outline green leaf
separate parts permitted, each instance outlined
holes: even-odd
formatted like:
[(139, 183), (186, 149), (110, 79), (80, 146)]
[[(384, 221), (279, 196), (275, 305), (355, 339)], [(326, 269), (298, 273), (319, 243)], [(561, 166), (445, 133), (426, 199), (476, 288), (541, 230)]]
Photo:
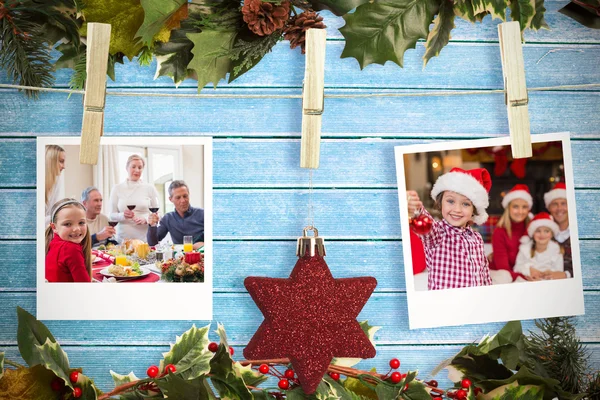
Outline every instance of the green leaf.
[(238, 362), (236, 362), (232, 365), (236, 372), (244, 381), (247, 386), (251, 386), (256, 387), (269, 378), (258, 371), (252, 369), (251, 365), (243, 366)]
[(222, 343), (219, 348), (210, 361), (211, 382), (222, 398), (228, 398), (244, 400), (252, 400), (252, 394), (247, 387), (239, 371), (235, 369), (227, 347)]
[[(343, 381), (343, 385), (350, 393), (354, 393), (358, 396), (372, 399), (377, 400), (377, 396), (374, 390), (363, 384), (359, 379), (349, 377)], [(373, 372), (376, 369), (372, 369)]]
[(51, 341), (49, 337), (43, 345), (36, 345), (41, 359), (40, 365), (53, 372), (58, 377), (65, 381), (66, 386), (73, 388), (73, 386), (69, 378), (70, 371), (68, 357), (66, 353), (62, 349), (58, 343)]
[(199, 377), (189, 380), (184, 379), (178, 375), (170, 373), (163, 378), (156, 380), (158, 387), (170, 398), (176, 399), (205, 400), (215, 399), (210, 394), (207, 388), (206, 377)]
[(225, 346), (228, 351), (229, 349), (228, 341), (225, 328), (223, 324), (219, 323), (218, 324), (216, 332), (219, 337), (220, 341), (220, 345), (221, 344)]
[(237, 31), (226, 31), (206, 30), (200, 33), (191, 33), (187, 34), (188, 38), (195, 44), (192, 52), (194, 56), (187, 68), (195, 70), (198, 80), (198, 91), (200, 92), (203, 87), (211, 82), (215, 88), (221, 79), (225, 79), (231, 65), (231, 61), (226, 55), (232, 48)]
[(510, 0), (509, 6), (511, 11), (511, 20), (519, 22), (521, 31), (523, 31), (530, 26), (532, 21), (535, 14), (536, 0)]
[(530, 27), (535, 30), (544, 29), (550, 29), (544, 17), (546, 10), (544, 6), (544, 0), (535, 0), (535, 14), (531, 22)]
[(210, 324), (204, 327), (199, 329), (194, 326), (180, 336), (176, 336), (176, 343), (172, 345), (170, 351), (163, 354), (164, 359), (161, 360), (159, 369), (163, 371), (166, 365), (173, 364), (176, 366), (177, 374), (181, 374), (183, 379), (193, 379), (210, 372), (210, 366), (209, 364), (212, 354), (207, 348), (209, 342), (208, 335)]
[(455, 15), (465, 20), (472, 22), (477, 22), (478, 18), (475, 11), (475, 7), (472, 0), (463, 0), (454, 2), (454, 11)]
[(82, 389), (82, 395), (80, 398), (83, 400), (96, 400), (98, 396), (99, 392), (95, 387), (93, 381), (85, 376), (81, 376), (78, 381), (77, 386)]
[(506, 16), (507, 0), (472, 0), (473, 9), (475, 14), (480, 15), (484, 14), (484, 16), (489, 13), (493, 18), (497, 18), (503, 20), (501, 21), (506, 21)]
[[(116, 387), (121, 385), (139, 380), (132, 371), (127, 375), (121, 375), (111, 370), (110, 369), (110, 373), (112, 377)], [(132, 392), (119, 393), (120, 400), (136, 400), (142, 398), (136, 392)]]
[(323, 383), (328, 389), (328, 393), (331, 393), (333, 399), (346, 400), (351, 400), (353, 399), (344, 386), (337, 381), (333, 380), (330, 376), (326, 375), (319, 386), (320, 388)]
[(424, 62), (423, 67), (425, 67), (428, 61), (434, 56), (438, 56), (443, 47), (447, 45), (451, 37), (451, 30), (455, 27), (454, 20), (455, 17), (453, 5), (450, 1), (443, 0), (441, 3), (438, 15), (436, 17), (433, 22), (434, 24), (433, 28), (429, 33), (426, 44), (426, 51), (423, 57)]
[(543, 400), (544, 396), (544, 392), (541, 387), (528, 385), (526, 386), (520, 386), (515, 382), (512, 384), (502, 386), (487, 394), (486, 393), (486, 398), (490, 400), (511, 400), (515, 399), (524, 400)]
[(418, 381), (414, 380), (408, 383), (408, 388), (401, 393), (403, 399), (412, 400), (431, 400), (431, 395), (427, 391), (424, 384)]
[(152, 44), (154, 36), (160, 32), (160, 31), (172, 15), (178, 11), (182, 5), (187, 4), (187, 0), (139, 0), (144, 11), (144, 21), (137, 31), (134, 37), (139, 37), (146, 46), (150, 46)]
[(375, 389), (375, 391), (379, 399), (395, 399), (398, 397), (401, 388), (398, 386), (392, 386), (385, 384), (378, 384)]
[(39, 364), (31, 368), (6, 369), (4, 376), (0, 380), (0, 399), (21, 400), (41, 400), (58, 399), (57, 393), (52, 390), (51, 383), (55, 377), (53, 373)]
[[(375, 340), (374, 338), (377, 331), (382, 328), (379, 326), (370, 326), (366, 320), (359, 323), (361, 328), (365, 334), (369, 339), (374, 346), (375, 344)], [(345, 366), (348, 367), (352, 367), (363, 360), (359, 358), (334, 358), (331, 363), (337, 365)]]
[(5, 354), (4, 352), (0, 352), (0, 380), (4, 374), (4, 358)]
[(402, 67), (404, 54), (407, 49), (415, 47), (418, 40), (427, 38), (430, 25), (437, 10), (437, 4), (432, 0), (398, 0), (394, 2), (374, 2), (361, 5), (355, 12), (344, 16), (346, 23), (340, 30), (347, 42), (340, 58), (353, 57), (357, 59), (361, 69), (372, 63), (383, 64), (388, 61), (392, 61)]
[(340, 16), (344, 15), (363, 4), (369, 2), (369, 0), (312, 0), (310, 3), (315, 11), (328, 10), (334, 13), (335, 15)]
[(53, 342), (56, 342), (56, 340), (46, 326), (40, 322), (32, 315), (20, 307), (17, 307), (18, 324), (17, 333), (17, 338), (18, 346), (21, 356), (27, 363), (31, 367), (42, 362), (37, 346), (45, 343), (48, 339)]

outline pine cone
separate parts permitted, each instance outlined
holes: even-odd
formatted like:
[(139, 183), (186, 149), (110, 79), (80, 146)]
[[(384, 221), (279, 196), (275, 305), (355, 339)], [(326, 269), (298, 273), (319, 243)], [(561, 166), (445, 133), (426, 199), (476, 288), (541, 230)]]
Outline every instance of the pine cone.
[(288, 24), (284, 30), (284, 39), (290, 41), (290, 47), (293, 49), (300, 45), (301, 47), (302, 54), (305, 54), (305, 41), (306, 31), (311, 28), (324, 29), (327, 27), (323, 24), (323, 17), (311, 10), (306, 11), (293, 17), (289, 20)]
[(274, 3), (266, 2), (259, 0), (245, 0), (242, 8), (243, 18), (252, 32), (260, 36), (265, 36), (270, 35), (275, 31), (283, 28), (289, 16), (290, 8), (290, 2), (286, 0), (282, 1), (279, 5)]

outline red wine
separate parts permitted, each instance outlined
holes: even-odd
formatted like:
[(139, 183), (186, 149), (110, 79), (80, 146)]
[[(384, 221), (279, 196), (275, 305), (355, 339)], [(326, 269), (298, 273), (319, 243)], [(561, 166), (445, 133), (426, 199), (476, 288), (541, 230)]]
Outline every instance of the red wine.
[(160, 207), (149, 207), (149, 210), (153, 213), (154, 213), (158, 212), (159, 208)]
[(115, 227), (118, 223), (118, 221), (108, 221), (108, 223), (111, 227)]
[(127, 208), (130, 210), (134, 210), (136, 207), (136, 205), (127, 205)]

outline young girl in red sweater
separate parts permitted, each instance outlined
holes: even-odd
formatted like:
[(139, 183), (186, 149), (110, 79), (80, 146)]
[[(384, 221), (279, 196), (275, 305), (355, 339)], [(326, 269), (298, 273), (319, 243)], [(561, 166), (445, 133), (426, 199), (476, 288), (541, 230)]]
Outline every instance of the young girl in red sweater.
[(527, 235), (526, 227), (530, 220), (529, 214), (533, 204), (533, 199), (526, 184), (517, 184), (505, 195), (502, 201), (504, 212), (497, 224), (497, 226), (492, 235), (492, 247), (493, 251), (490, 267), (490, 273), (494, 284), (512, 282), (519, 277), (524, 278), (521, 274), (514, 271), (514, 267), (521, 243), (520, 240), (522, 236)]
[(51, 210), (51, 221), (49, 226), (46, 230), (46, 247), (45, 274), (48, 282), (91, 282), (91, 240), (86, 221), (86, 211), (84, 206), (76, 200), (71, 198), (65, 198), (54, 204)]

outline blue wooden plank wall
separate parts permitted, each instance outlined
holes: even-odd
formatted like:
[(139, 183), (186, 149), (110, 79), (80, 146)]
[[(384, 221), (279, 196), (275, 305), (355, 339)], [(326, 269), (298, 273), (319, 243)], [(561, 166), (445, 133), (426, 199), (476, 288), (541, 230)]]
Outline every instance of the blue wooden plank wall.
[[(506, 112), (501, 93), (452, 97), (370, 98), (327, 98), (325, 104), (321, 166), (314, 174), (315, 221), (328, 243), (328, 263), (335, 277), (374, 275), (380, 284), (359, 318), (383, 327), (376, 335), (378, 358), (362, 362), (361, 367), (386, 370), (389, 358), (400, 357), (404, 369), (420, 369), (424, 377), (438, 363), (485, 334), (497, 332), (502, 323), (409, 331), (396, 188), (393, 146), (438, 140), (491, 137), (507, 134)], [(214, 135), (214, 322), (223, 322), (238, 355), (261, 322), (262, 316), (243, 288), (243, 279), (249, 275), (287, 277), (296, 260), (294, 240), (307, 222), (308, 172), (299, 168), (300, 99), (204, 99), (130, 98), (108, 96), (106, 106), (105, 135)], [(35, 312), (35, 136), (79, 135), (82, 113), (80, 97), (45, 93), (39, 101), (30, 101), (16, 91), (0, 89), (0, 322), (0, 347), (11, 358), (17, 358), (15, 306)], [(495, 21), (474, 25), (458, 21), (451, 44), (422, 71), (423, 42), (405, 55), (405, 70), (392, 65), (370, 66), (361, 72), (355, 59), (339, 59), (344, 42), (337, 29), (344, 21), (326, 13), (327, 34), (326, 93), (354, 95), (429, 91), (434, 89), (485, 90), (502, 88), (501, 68)], [(577, 318), (579, 335), (592, 352), (592, 365), (600, 369), (600, 222), (599, 214), (600, 176), (595, 174), (600, 154), (600, 90), (567, 90), (530, 93), (530, 114), (533, 133), (571, 131), (576, 194), (586, 308), (586, 315)], [(201, 326), (209, 321), (82, 321), (77, 323), (54, 321), (47, 324), (68, 352), (72, 365), (81, 366), (104, 390), (113, 386), (108, 370), (144, 376), (147, 366), (156, 363), (175, 337), (195, 323)], [(557, 12), (567, 1), (546, 1), (550, 31), (526, 32), (524, 50), (528, 87), (600, 83), (600, 31), (587, 29)], [(303, 57), (282, 42), (253, 70), (229, 86), (220, 86), (216, 93), (239, 94), (300, 94), (304, 65)], [(109, 83), (110, 89), (123, 92), (195, 93), (192, 80), (175, 89), (167, 78), (153, 80), (155, 64), (148, 69), (129, 63), (117, 66), (117, 81)], [(66, 87), (70, 75), (65, 71), (57, 71), (56, 87)], [(524, 328), (533, 329), (533, 321), (524, 321)]]

